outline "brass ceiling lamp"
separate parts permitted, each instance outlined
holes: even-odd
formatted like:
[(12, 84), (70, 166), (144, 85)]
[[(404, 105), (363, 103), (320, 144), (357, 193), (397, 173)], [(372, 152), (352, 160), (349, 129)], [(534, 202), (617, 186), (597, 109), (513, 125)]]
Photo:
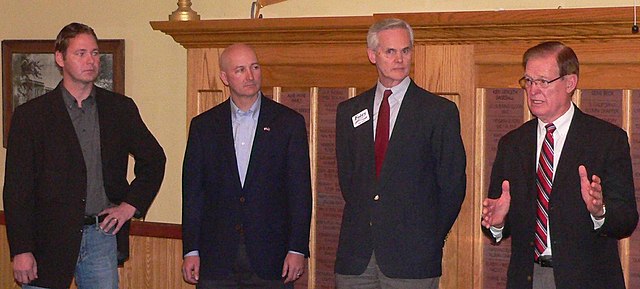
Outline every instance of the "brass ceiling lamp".
[(288, 0), (258, 0), (253, 2), (252, 1), (251, 12), (251, 18), (254, 19), (258, 18), (262, 18), (262, 16), (260, 13), (260, 9), (272, 4), (283, 2)]

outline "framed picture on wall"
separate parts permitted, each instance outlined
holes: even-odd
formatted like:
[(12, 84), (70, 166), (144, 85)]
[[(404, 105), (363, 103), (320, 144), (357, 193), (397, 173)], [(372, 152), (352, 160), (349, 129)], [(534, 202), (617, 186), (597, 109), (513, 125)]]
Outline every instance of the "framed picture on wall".
[[(2, 80), (3, 86), (2, 90), (3, 100), (3, 146), (6, 147), (12, 114), (16, 107), (26, 102), (54, 89), (63, 77), (55, 64), (54, 51), (55, 40), (2, 40)], [(100, 73), (95, 83), (98, 86), (124, 95), (124, 80), (125, 44), (123, 38), (113, 40), (99, 40), (98, 45), (100, 52)]]

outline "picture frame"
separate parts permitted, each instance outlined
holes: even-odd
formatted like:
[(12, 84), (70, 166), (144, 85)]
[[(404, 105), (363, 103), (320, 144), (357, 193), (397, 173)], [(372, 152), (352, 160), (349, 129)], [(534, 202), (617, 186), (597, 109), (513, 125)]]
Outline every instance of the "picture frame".
[[(2, 40), (2, 69), (3, 127), (3, 147), (6, 148), (12, 115), (16, 107), (53, 89), (57, 86), (62, 77), (55, 63), (54, 50), (56, 40)], [(98, 40), (101, 61), (100, 74), (96, 81), (96, 85), (124, 95), (125, 79), (125, 43), (123, 39)]]

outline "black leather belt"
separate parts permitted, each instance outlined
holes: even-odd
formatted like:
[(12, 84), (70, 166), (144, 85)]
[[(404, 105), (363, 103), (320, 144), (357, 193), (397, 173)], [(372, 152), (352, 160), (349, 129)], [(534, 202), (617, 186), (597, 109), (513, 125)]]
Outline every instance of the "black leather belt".
[(534, 262), (537, 263), (542, 267), (553, 267), (552, 262), (552, 256), (546, 255), (545, 256), (541, 256)]
[(92, 225), (101, 223), (105, 218), (108, 215), (104, 214), (106, 215), (94, 216), (84, 216), (84, 225)]

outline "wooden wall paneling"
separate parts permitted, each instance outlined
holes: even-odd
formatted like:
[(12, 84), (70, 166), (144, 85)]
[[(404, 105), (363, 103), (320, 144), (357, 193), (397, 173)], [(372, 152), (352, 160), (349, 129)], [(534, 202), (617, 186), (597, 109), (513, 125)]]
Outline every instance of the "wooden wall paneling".
[[(15, 289), (21, 288), (14, 282), (12, 265), (10, 258), (9, 247), (7, 238), (6, 227), (2, 224), (0, 227), (0, 288)], [(4, 217), (4, 215), (1, 216)]]
[(474, 241), (480, 233), (478, 216), (480, 212), (475, 204), (480, 196), (480, 192), (474, 190), (474, 171), (476, 167), (472, 154), (476, 145), (474, 137), (475, 133), (475, 126), (474, 109), (476, 101), (475, 92), (474, 51), (473, 45), (428, 45), (416, 44), (414, 55), (415, 81), (422, 87), (437, 94), (460, 95), (453, 98), (460, 109), (461, 123), (461, 131), (467, 155), (467, 188), (466, 197), (460, 214), (446, 241), (443, 262), (443, 275), (441, 282), (441, 288), (473, 288), (474, 278), (474, 261), (474, 254), (468, 254), (469, 248), (473, 248)]
[(199, 90), (196, 97), (195, 101), (197, 105), (195, 113), (197, 115), (202, 113), (222, 102), (226, 99), (223, 90), (219, 90)]
[[(623, 111), (622, 122), (622, 127), (627, 132), (629, 140), (630, 146), (633, 144), (634, 136), (634, 128), (632, 122), (631, 123), (633, 110), (632, 101), (633, 94), (632, 90), (623, 90), (622, 111)], [(632, 274), (630, 270), (631, 264), (631, 238), (627, 238), (620, 241), (619, 244), (622, 266), (625, 279), (628, 288), (633, 288), (630, 283)], [(634, 175), (634, 179), (637, 172), (637, 168), (635, 168)], [(632, 163), (635, 156), (632, 152)], [(633, 275), (638, 275), (637, 273)]]
[[(640, 82), (632, 80), (640, 78), (640, 38), (638, 39), (619, 39), (586, 41), (582, 40), (558, 39), (574, 49), (580, 61), (580, 78), (578, 87), (582, 89), (631, 89), (640, 87)], [(480, 43), (475, 45), (476, 51), (477, 87), (519, 87), (517, 81), (523, 75), (522, 60), (522, 54), (530, 47), (548, 39), (537, 39), (532, 41), (525, 41)]]
[(313, 289), (317, 288), (318, 280), (318, 257), (316, 253), (318, 250), (317, 240), (318, 236), (317, 215), (318, 206), (317, 179), (318, 170), (317, 166), (318, 160), (318, 149), (317, 145), (318, 133), (318, 88), (313, 86), (310, 90), (310, 105), (309, 138), (310, 158), (313, 204), (312, 218), (310, 232), (310, 251), (308, 279), (308, 288)]
[[(481, 214), (482, 201), (486, 195), (485, 188), (488, 181), (484, 178), (486, 169), (485, 162), (485, 135), (484, 131), (485, 125), (485, 89), (477, 88), (475, 93), (476, 97), (476, 103), (474, 112), (476, 129), (474, 135), (474, 145), (473, 150), (468, 153), (472, 154), (472, 161), (478, 169), (473, 169), (473, 175), (468, 176), (473, 178), (472, 187), (473, 192), (479, 193), (480, 197), (474, 200), (473, 204), (474, 208), (479, 208)], [(485, 268), (483, 264), (482, 254), (484, 237), (481, 233), (473, 236), (472, 257), (473, 273), (472, 288), (482, 288), (482, 278)]]
[(315, 181), (315, 193), (314, 216), (315, 234), (312, 238), (315, 251), (315, 273), (313, 288), (331, 288), (335, 285), (334, 274), (334, 266), (344, 203), (338, 182), (337, 163), (335, 152), (335, 140), (336, 110), (339, 103), (353, 96), (355, 89), (347, 87), (336, 88), (332, 87), (318, 87), (315, 93), (314, 116), (314, 137), (313, 142), (315, 161), (312, 165), (316, 174)]
[[(625, 91), (625, 95), (628, 96), (628, 106), (626, 110), (630, 112), (624, 122), (630, 127), (628, 131), (632, 158), (632, 162), (634, 173), (634, 180), (636, 200), (640, 201), (640, 90)], [(640, 288), (640, 264), (640, 235), (636, 232), (629, 240), (627, 247), (628, 256), (627, 257), (627, 270), (625, 270), (627, 283), (628, 288)]]
[(220, 71), (219, 66), (219, 56), (223, 49), (209, 48), (203, 49), (191, 49), (187, 51), (187, 63), (188, 67), (187, 76), (187, 126), (190, 125), (191, 118), (203, 112), (227, 98), (229, 94), (228, 88), (224, 86), (219, 76)]
[(196, 287), (183, 281), (181, 272), (182, 258), (182, 241), (175, 239), (156, 238), (141, 236), (131, 236), (131, 258), (121, 270), (121, 277), (120, 288), (125, 289), (164, 289), (193, 288)]
[(265, 46), (261, 45), (254, 45), (257, 54), (263, 70), (263, 86), (304, 87), (372, 87), (375, 83), (377, 75), (375, 68), (370, 64), (366, 55), (366, 45), (363, 37), (362, 44), (348, 44), (331, 46), (319, 45), (288, 45), (284, 46), (272, 45)]

